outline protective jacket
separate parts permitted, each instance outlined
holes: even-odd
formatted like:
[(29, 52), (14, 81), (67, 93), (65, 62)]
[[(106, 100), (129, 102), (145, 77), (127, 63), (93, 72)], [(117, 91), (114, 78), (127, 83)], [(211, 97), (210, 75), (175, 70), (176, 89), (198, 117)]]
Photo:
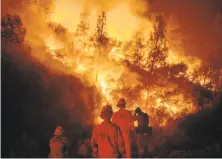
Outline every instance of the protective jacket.
[(150, 157), (149, 154), (149, 145), (151, 141), (152, 137), (152, 128), (148, 126), (149, 122), (149, 118), (147, 113), (142, 113), (136, 116), (136, 118), (138, 123), (138, 127), (136, 127), (136, 137), (137, 145), (138, 149), (139, 157)]
[(148, 126), (149, 122), (149, 117), (147, 113), (142, 113), (138, 115), (137, 114), (136, 119), (138, 123), (138, 126), (141, 127), (142, 125), (142, 127), (147, 126)]
[(132, 133), (131, 128), (134, 123), (133, 118), (133, 117), (130, 111), (123, 109), (119, 109), (118, 111), (113, 114), (112, 121), (114, 123), (118, 126), (119, 126), (123, 135), (123, 137), (126, 149), (126, 158), (131, 158), (132, 156), (131, 150), (132, 146)]
[(50, 143), (50, 156), (48, 157), (53, 158), (62, 158), (67, 157), (68, 153), (67, 155), (68, 151), (68, 145), (67, 138), (63, 136), (53, 136), (55, 137), (51, 138)]
[(114, 124), (111, 121), (107, 122), (103, 121), (101, 124), (94, 128), (92, 135), (91, 142), (93, 153), (93, 157), (104, 158), (112, 158), (125, 157), (125, 147), (122, 134), (119, 128)]

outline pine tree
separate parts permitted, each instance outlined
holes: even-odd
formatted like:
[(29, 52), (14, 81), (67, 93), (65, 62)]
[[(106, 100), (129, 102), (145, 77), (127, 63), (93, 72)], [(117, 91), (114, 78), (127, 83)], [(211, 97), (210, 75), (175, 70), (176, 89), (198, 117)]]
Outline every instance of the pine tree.
[[(97, 57), (96, 59), (97, 67), (98, 69), (98, 65), (100, 62), (101, 56), (103, 57), (107, 57), (104, 54), (104, 50), (106, 47), (108, 43), (108, 39), (109, 40), (106, 34), (106, 30), (105, 32), (106, 26), (106, 13), (103, 11), (101, 15), (100, 14), (97, 20), (97, 26), (96, 33), (95, 37), (96, 37), (95, 41), (95, 45), (98, 51)], [(97, 82), (98, 74), (98, 70), (96, 73), (96, 84)]]
[(142, 68), (143, 68), (143, 66), (142, 61), (144, 56), (143, 53), (145, 47), (144, 43), (144, 39), (143, 35), (138, 32), (133, 38), (132, 45), (133, 48), (132, 52), (133, 58), (133, 63), (138, 66)]
[(84, 12), (80, 14), (80, 22), (77, 26), (76, 35), (79, 36), (86, 36), (88, 33), (89, 29), (88, 14), (85, 12)]
[(96, 30), (96, 43), (97, 47), (102, 48), (102, 47), (106, 47), (107, 43), (108, 43), (108, 39), (106, 31), (106, 13), (103, 11), (101, 15), (98, 16)]
[(153, 74), (155, 68), (162, 67), (166, 65), (166, 59), (168, 55), (168, 48), (166, 43), (165, 30), (165, 24), (162, 16), (157, 16), (156, 18), (156, 22), (153, 27), (154, 29), (153, 33), (151, 33), (151, 34), (148, 45), (149, 45), (149, 50), (147, 62), (147, 66), (151, 73)]
[[(99, 84), (98, 83), (98, 78), (99, 72), (98, 67), (99, 69), (99, 65), (101, 62), (101, 57), (105, 57), (107, 56), (103, 53), (105, 52), (104, 49), (106, 48), (109, 41), (107, 40), (109, 40), (106, 34), (106, 13), (103, 11), (101, 15), (98, 16), (96, 29), (95, 38), (95, 46), (97, 49), (98, 50), (97, 53), (95, 60), (96, 66), (95, 71), (96, 75), (95, 80), (95, 85)], [(101, 98), (97, 91), (95, 90), (94, 102), (97, 108), (98, 106), (99, 108), (99, 104), (101, 100)]]
[(80, 14), (80, 21), (78, 25), (77, 24), (77, 28), (75, 34), (75, 35), (79, 44), (78, 46), (82, 53), (84, 53), (84, 54), (88, 52), (86, 50), (89, 38), (88, 33), (89, 35), (89, 27), (90, 29), (88, 18), (88, 13), (86, 12), (84, 12)]
[[(165, 30), (165, 25), (163, 17), (160, 15), (159, 14), (156, 18), (156, 21), (154, 25), (153, 26), (154, 31), (151, 33), (148, 43), (147, 41), (148, 47), (148, 54), (145, 66), (146, 68), (151, 74), (152, 76), (155, 72), (155, 69), (166, 66), (166, 59), (168, 55), (168, 48), (166, 43)], [(148, 94), (150, 87), (150, 85), (146, 85), (147, 94), (147, 98), (146, 103), (147, 105), (148, 98)]]

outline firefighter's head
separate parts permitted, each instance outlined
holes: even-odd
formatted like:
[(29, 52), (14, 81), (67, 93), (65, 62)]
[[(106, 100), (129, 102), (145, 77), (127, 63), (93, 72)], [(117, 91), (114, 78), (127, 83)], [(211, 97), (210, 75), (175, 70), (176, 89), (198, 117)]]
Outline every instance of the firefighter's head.
[(136, 114), (141, 114), (142, 112), (140, 108), (138, 106), (135, 110)]
[(56, 127), (56, 128), (54, 132), (54, 133), (56, 136), (60, 136), (64, 133), (64, 129), (60, 126)]
[(101, 111), (100, 118), (104, 120), (110, 120), (111, 119), (113, 114), (113, 110), (111, 106), (109, 105), (107, 105), (103, 107)]
[(117, 103), (117, 107), (124, 108), (126, 107), (126, 102), (124, 98), (120, 98), (118, 102)]

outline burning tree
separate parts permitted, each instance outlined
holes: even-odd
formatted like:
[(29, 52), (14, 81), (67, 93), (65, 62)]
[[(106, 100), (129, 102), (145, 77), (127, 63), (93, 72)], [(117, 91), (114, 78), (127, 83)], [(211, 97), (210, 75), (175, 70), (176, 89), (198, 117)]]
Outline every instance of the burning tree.
[[(198, 67), (194, 66), (182, 52), (175, 55), (177, 60), (170, 60), (170, 55), (175, 53), (173, 46), (169, 46), (166, 36), (166, 20), (160, 15), (147, 23), (152, 23), (152, 29), (141, 23), (140, 18), (130, 13), (128, 6), (125, 5), (112, 9), (108, 13), (103, 12), (96, 18), (86, 12), (80, 13), (80, 20), (75, 31), (72, 30), (75, 22), (74, 14), (79, 10), (78, 5), (72, 5), (70, 9), (74, 11), (73, 18), (63, 14), (71, 11), (65, 7), (66, 1), (55, 1), (54, 8), (46, 6), (42, 8), (43, 1), (36, 1), (38, 15), (43, 11), (45, 16), (40, 17), (46, 18), (40, 26), (49, 26), (40, 28), (46, 32), (36, 36), (34, 33), (38, 30), (32, 30), (37, 23), (30, 25), (27, 20), (26, 28), (30, 30), (28, 39), (36, 39), (31, 42), (41, 41), (41, 45), (35, 46), (31, 46), (33, 51), (42, 53), (34, 56), (35, 58), (39, 58), (43, 65), (53, 69), (58, 70), (65, 74), (69, 74), (67, 88), (62, 81), (63, 73), (61, 76), (60, 87), (66, 92), (70, 90), (70, 94), (61, 93), (70, 118), (74, 121), (73, 115), (71, 109), (75, 109), (76, 117), (84, 121), (85, 116), (80, 114), (87, 111), (86, 116), (92, 117), (87, 122), (91, 122), (98, 123), (100, 110), (102, 105), (107, 103), (114, 105), (118, 98), (123, 97), (127, 100), (127, 109), (134, 110), (138, 105), (151, 116), (151, 123), (153, 127), (168, 127), (172, 123), (181, 118), (196, 111), (195, 106), (201, 106), (213, 99), (213, 92), (221, 91), (222, 80), (221, 73), (221, 67), (209, 62), (207, 66), (200, 68), (200, 59), (193, 62), (198, 63)], [(23, 42), (26, 31), (22, 24), (21, 19), (17, 16), (5, 15), (2, 19), (2, 38), (4, 43), (8, 42), (17, 44)], [(49, 106), (53, 109), (55, 103), (57, 106), (58, 114), (64, 114), (60, 118), (64, 119), (65, 124), (69, 121), (66, 117), (66, 111), (61, 111), (63, 105), (57, 103), (58, 98), (52, 98), (53, 104)], [(72, 75), (78, 78), (86, 86), (81, 93), (79, 87), (72, 87), (73, 80)], [(83, 102), (72, 103), (75, 89)], [(96, 21), (96, 30), (91, 30), (94, 26), (89, 23), (89, 19)], [(54, 91), (58, 86), (57, 81), (49, 87)], [(117, 16), (124, 16), (124, 23), (118, 20)], [(47, 62), (41, 59), (45, 53), (47, 57)], [(149, 31), (150, 38), (147, 39), (145, 31)], [(115, 28), (120, 28), (121, 32), (116, 31)], [(119, 38), (125, 41), (119, 41), (114, 38)], [(129, 20), (131, 25), (125, 24)], [(41, 51), (37, 48), (41, 46)], [(48, 97), (44, 95), (44, 100)], [(52, 74), (50, 77), (55, 78)], [(75, 108), (71, 107), (76, 104)], [(34, 6), (31, 10), (35, 10)], [(127, 30), (124, 34), (121, 33)], [(117, 32), (120, 35), (116, 36)], [(93, 113), (94, 116), (89, 116)]]
[(80, 22), (77, 26), (76, 35), (79, 36), (77, 35), (83, 36), (87, 36), (89, 29), (89, 22), (87, 20), (88, 14), (86, 12), (82, 12), (84, 13), (81, 13), (80, 18)]
[(104, 51), (103, 49), (107, 47), (109, 40), (106, 34), (107, 34), (106, 31), (106, 13), (104, 12), (102, 12), (102, 14), (98, 16), (96, 28), (95, 39), (96, 37), (95, 41), (95, 45), (98, 50), (98, 63), (100, 60), (100, 56), (104, 56)]
[(154, 29), (153, 34), (152, 32), (150, 37), (149, 44), (149, 51), (147, 61), (147, 66), (152, 74), (155, 68), (164, 67), (166, 64), (166, 59), (168, 55), (168, 50), (169, 48), (167, 47), (165, 35), (165, 24), (162, 16), (157, 16), (156, 21), (156, 22), (153, 27)]
[[(96, 28), (96, 32), (94, 36), (94, 44), (96, 48), (95, 59), (94, 57), (95, 63), (94, 61), (95, 65), (95, 86), (96, 86), (101, 84), (98, 82), (98, 78), (100, 73), (100, 69), (103, 65), (102, 66), (103, 61), (101, 61), (107, 58), (107, 56), (105, 53), (105, 48), (107, 47), (109, 40), (106, 34), (106, 13), (103, 11), (101, 15), (98, 16)], [(101, 96), (99, 92), (96, 87), (95, 88), (94, 99), (96, 107), (99, 109), (99, 108), (101, 105)]]
[(146, 44), (145, 41), (144, 36), (141, 32), (137, 32), (130, 42), (127, 45), (129, 52), (131, 53), (129, 57), (131, 59), (132, 63), (140, 67), (144, 68), (144, 53), (146, 48)]
[[(106, 103), (113, 104), (116, 102), (117, 98), (124, 97), (127, 101), (129, 109), (135, 109), (135, 107), (139, 106), (144, 110), (149, 113), (152, 119), (152, 124), (156, 124), (156, 126), (165, 126), (169, 120), (176, 120), (186, 114), (193, 113), (195, 103), (192, 96), (194, 84), (190, 77), (194, 77), (192, 73), (188, 72), (189, 68), (185, 63), (181, 62), (173, 64), (168, 64), (168, 54), (170, 49), (167, 44), (166, 35), (166, 26), (162, 16), (157, 16), (153, 24), (153, 29), (151, 29), (150, 36), (147, 40), (142, 31), (138, 31), (132, 39), (128, 41), (118, 41), (112, 38), (112, 34), (108, 33), (106, 18), (106, 13), (102, 11), (102, 14), (98, 15), (96, 26), (96, 31), (90, 32), (88, 18), (91, 16), (87, 14), (81, 14), (79, 24), (75, 33), (67, 32), (68, 38), (63, 41), (64, 47), (71, 43), (73, 49), (68, 49), (67, 54), (63, 57), (58, 57), (52, 50), (51, 53), (52, 56), (66, 67), (71, 69), (73, 74), (77, 75), (86, 85), (91, 85), (94, 89), (93, 94), (94, 98), (93, 102), (96, 107), (95, 112), (95, 123), (99, 121), (99, 115), (101, 105)], [(55, 44), (48, 42), (45, 45), (53, 48)], [(60, 50), (64, 53), (64, 48)]]
[(81, 13), (80, 18), (80, 22), (77, 26), (76, 32), (75, 35), (76, 36), (78, 40), (78, 44), (81, 46), (81, 50), (77, 50), (80, 51), (85, 53), (83, 54), (87, 53), (88, 50), (85, 50), (88, 40), (88, 36), (89, 28), (88, 15), (86, 12), (82, 12), (84, 13)]

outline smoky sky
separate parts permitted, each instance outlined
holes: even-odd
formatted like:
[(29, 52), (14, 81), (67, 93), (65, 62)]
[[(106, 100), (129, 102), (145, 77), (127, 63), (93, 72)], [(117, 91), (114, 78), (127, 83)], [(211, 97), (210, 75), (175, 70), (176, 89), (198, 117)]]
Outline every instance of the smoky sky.
[(222, 1), (218, 0), (149, 0), (149, 10), (148, 14), (151, 13), (157, 13), (161, 12), (168, 18), (173, 15), (177, 20), (180, 27), (174, 33), (179, 33), (174, 40), (181, 41), (181, 46), (184, 50), (185, 54), (188, 56), (195, 56), (200, 58), (203, 60), (203, 64), (212, 63), (217, 67), (222, 67), (221, 61), (222, 57)]
[[(203, 64), (213, 63), (217, 67), (222, 68), (222, 64), (220, 59), (222, 59), (222, 0), (139, 0), (141, 1), (147, 2), (143, 5), (148, 5), (147, 10), (143, 15), (148, 17), (153, 14), (158, 13), (162, 13), (168, 19), (173, 16), (176, 20), (178, 26), (173, 30), (174, 38), (170, 39), (176, 43), (179, 43), (179, 46), (175, 46), (183, 49), (184, 54), (188, 56), (194, 56), (200, 58), (203, 62)], [(21, 9), (23, 4), (31, 1), (29, 0), (2, 0), (2, 14), (9, 13), (13, 11)], [(106, 4), (111, 6), (108, 7), (115, 7), (118, 3), (118, 1), (114, 1), (102, 0), (99, 4), (100, 0), (93, 1), (98, 5), (104, 6)], [(38, 0), (43, 5), (50, 5), (52, 2), (52, 0), (44, 0), (46, 1)], [(137, 4), (137, 1), (133, 2)], [(170, 21), (167, 22), (170, 23)]]

